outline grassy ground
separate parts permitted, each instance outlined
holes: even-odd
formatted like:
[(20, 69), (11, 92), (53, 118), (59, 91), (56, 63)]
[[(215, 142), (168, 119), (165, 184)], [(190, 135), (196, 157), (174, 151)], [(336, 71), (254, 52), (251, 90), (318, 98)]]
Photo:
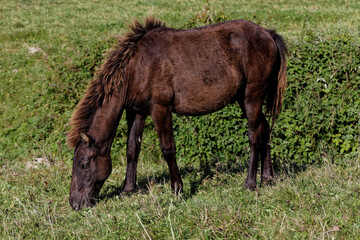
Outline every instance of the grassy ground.
[(326, 164), (320, 168), (311, 167), (304, 172), (288, 175), (280, 174), (274, 186), (265, 186), (254, 192), (246, 190), (242, 187), (246, 176), (245, 173), (230, 173), (213, 170), (213, 176), (198, 183), (197, 192), (191, 193), (190, 185), (201, 171), (198, 167), (185, 173), (185, 194), (179, 198), (172, 194), (166, 177), (167, 169), (162, 165), (153, 166), (149, 161), (140, 165), (139, 191), (131, 195), (120, 198), (116, 195), (117, 188), (123, 179), (124, 167), (116, 167), (102, 192), (101, 199), (96, 207), (78, 212), (71, 210), (67, 202), (68, 184), (62, 184), (69, 179), (55, 167), (27, 171), (21, 176), (8, 175), (6, 181), (1, 187), (2, 194), (1, 221), (1, 238), (49, 238), (64, 239), (68, 238), (105, 239), (125, 238), (136, 239), (144, 238), (149, 239), (148, 235), (153, 239), (182, 239), (186, 238), (197, 239), (222, 238), (232, 239), (253, 238), (310, 239), (338, 238), (354, 239), (359, 238), (360, 226), (359, 208), (360, 204), (360, 167), (358, 158), (353, 165), (345, 168), (330, 164)]
[(71, 173), (72, 153), (65, 145), (66, 124), (75, 106), (93, 73), (95, 65), (89, 59), (102, 59), (105, 49), (110, 48), (109, 41), (126, 31), (126, 26), (134, 17), (139, 18), (152, 14), (165, 21), (169, 27), (183, 27), (190, 18), (208, 8), (212, 14), (223, 12), (230, 19), (248, 19), (265, 27), (277, 29), (290, 44), (301, 41), (303, 34), (309, 31), (327, 36), (342, 33), (357, 36), (360, 29), (360, 2), (356, 1), (287, 1), (80, 1), (36, 1), (1, 1), (0, 8), (0, 190), (0, 238), (81, 238), (129, 238), (133, 239), (144, 238), (160, 239), (167, 238), (190, 238), (194, 239), (223, 238), (320, 238), (360, 238), (359, 198), (360, 184), (359, 155), (347, 166), (335, 166), (325, 159), (322, 168), (310, 167), (301, 172), (279, 173), (275, 185), (262, 187), (256, 193), (242, 189), (246, 173), (211, 162), (210, 172), (195, 164), (191, 167), (180, 162), (185, 181), (185, 191), (182, 197), (173, 196), (169, 188), (168, 175), (150, 124), (146, 133), (139, 169), (139, 189), (135, 194), (118, 199), (117, 193), (124, 179), (125, 165), (125, 155), (124, 146), (117, 146), (117, 152), (113, 153), (114, 167), (112, 175), (104, 186), (99, 204), (94, 208), (75, 213), (67, 203)]

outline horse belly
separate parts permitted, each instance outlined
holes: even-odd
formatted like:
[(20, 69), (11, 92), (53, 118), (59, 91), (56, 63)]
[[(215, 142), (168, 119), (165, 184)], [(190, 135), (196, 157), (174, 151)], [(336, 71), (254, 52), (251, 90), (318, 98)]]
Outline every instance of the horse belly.
[(180, 82), (183, 84), (179, 84), (174, 90), (174, 112), (184, 115), (202, 115), (217, 111), (221, 109), (233, 101), (237, 94), (239, 88), (240, 82), (234, 79), (227, 79), (227, 80), (216, 83), (210, 86), (206, 86), (203, 81), (192, 82), (184, 81), (186, 80)]

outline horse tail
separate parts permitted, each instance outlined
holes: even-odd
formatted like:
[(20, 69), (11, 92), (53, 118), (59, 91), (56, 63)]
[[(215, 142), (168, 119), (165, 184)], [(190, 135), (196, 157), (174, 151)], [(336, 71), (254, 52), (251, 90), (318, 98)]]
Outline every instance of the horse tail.
[(271, 130), (273, 129), (274, 123), (277, 116), (281, 111), (284, 93), (286, 87), (287, 81), (287, 77), (286, 70), (287, 72), (286, 61), (286, 56), (288, 52), (285, 42), (281, 36), (277, 34), (274, 30), (267, 30), (275, 42), (276, 47), (277, 51), (276, 62), (274, 66), (272, 75), (269, 84), (267, 93), (266, 102), (267, 111), (272, 117), (272, 121)]
[(109, 52), (105, 61), (101, 66), (96, 77), (92, 79), (86, 91), (85, 95), (78, 104), (70, 120), (69, 124), (71, 128), (67, 135), (67, 142), (70, 148), (76, 147), (81, 139), (79, 133), (86, 133), (90, 126), (90, 119), (95, 110), (105, 102), (109, 100), (114, 91), (119, 92), (120, 94), (119, 104), (124, 105), (126, 97), (126, 93), (125, 70), (130, 60), (136, 52), (137, 44), (146, 33), (154, 29), (161, 27), (165, 27), (164, 23), (152, 17), (147, 17), (144, 24), (140, 24), (138, 20), (134, 20), (132, 25), (129, 26), (131, 31), (121, 39), (117, 47)]

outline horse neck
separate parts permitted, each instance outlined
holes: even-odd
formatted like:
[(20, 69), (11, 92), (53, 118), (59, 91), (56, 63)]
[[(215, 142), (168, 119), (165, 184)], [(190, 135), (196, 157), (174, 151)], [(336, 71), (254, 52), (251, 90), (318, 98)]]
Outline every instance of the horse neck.
[(109, 100), (104, 102), (101, 106), (97, 108), (93, 115), (92, 119), (88, 133), (95, 141), (95, 142), (104, 146), (110, 147), (112, 143), (115, 136), (117, 127), (123, 111), (123, 105), (119, 93), (113, 93)]

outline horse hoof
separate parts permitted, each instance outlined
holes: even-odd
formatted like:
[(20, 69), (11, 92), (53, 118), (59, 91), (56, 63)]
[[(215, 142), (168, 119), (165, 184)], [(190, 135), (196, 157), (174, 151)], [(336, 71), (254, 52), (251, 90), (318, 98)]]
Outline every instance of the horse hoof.
[(124, 187), (124, 189), (120, 192), (119, 197), (125, 196), (123, 197), (131, 195), (134, 191), (135, 189), (135, 187)]
[(129, 185), (125, 185), (122, 191), (123, 192), (134, 192), (134, 191), (136, 187), (136, 185), (134, 184), (127, 184)]
[(272, 181), (273, 181), (274, 177), (270, 175), (263, 175), (261, 179), (263, 183), (268, 183)]
[(177, 195), (181, 194), (182, 192), (183, 194), (183, 185), (178, 183), (175, 184), (171, 186), (173, 193), (175, 193)]
[(246, 181), (245, 186), (245, 188), (251, 190), (255, 190), (256, 186), (256, 182), (254, 181)]

